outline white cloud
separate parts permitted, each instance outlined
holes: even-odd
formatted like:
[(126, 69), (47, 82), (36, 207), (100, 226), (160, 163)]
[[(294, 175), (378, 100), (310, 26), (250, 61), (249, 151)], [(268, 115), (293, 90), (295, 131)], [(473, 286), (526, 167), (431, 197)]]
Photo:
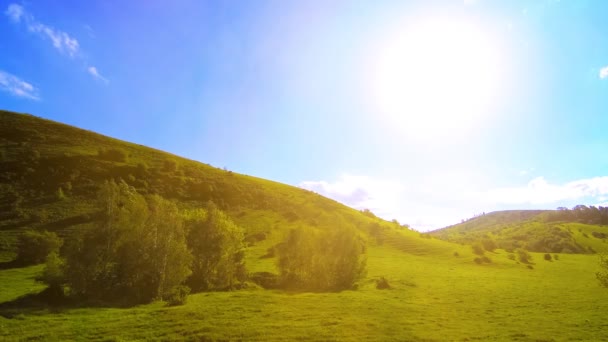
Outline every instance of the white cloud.
[(608, 78), (608, 65), (601, 68), (600, 67), (599, 75), (600, 79), (604, 79)]
[[(483, 185), (477, 180), (468, 179), (466, 175), (454, 175), (436, 174), (410, 181), (380, 180), (365, 176), (355, 176), (346, 174), (334, 181), (302, 181), (299, 186), (333, 199), (356, 209), (369, 209), (378, 216), (388, 220), (396, 218), (402, 223), (410, 224), (413, 228), (423, 231), (444, 227), (485, 212), (512, 209), (551, 209), (561, 206), (569, 206), (575, 204), (592, 204), (605, 202), (608, 197), (608, 176), (577, 180), (561, 184), (552, 184), (542, 177), (535, 178), (523, 186), (492, 188), (489, 184)], [(531, 168), (528, 172), (535, 170)]]
[(23, 7), (17, 4), (10, 4), (5, 12), (6, 15), (14, 22), (19, 23), (24, 13), (24, 11)]
[(27, 98), (33, 100), (39, 100), (38, 94), (38, 90), (32, 85), (9, 73), (0, 70), (0, 90), (7, 92), (15, 96), (20, 97)]
[(578, 180), (563, 184), (551, 184), (542, 177), (533, 178), (526, 186), (494, 189), (480, 194), (485, 200), (493, 203), (514, 204), (548, 204), (571, 200), (579, 200), (587, 198), (594, 198), (608, 194), (608, 176), (585, 179)]
[(27, 12), (24, 7), (17, 4), (10, 4), (5, 12), (12, 22), (19, 23), (23, 22), (29, 31), (49, 39), (54, 47), (61, 52), (73, 57), (77, 55), (79, 51), (79, 45), (78, 41), (67, 33), (40, 22), (35, 19), (33, 15)]
[(109, 80), (100, 74), (96, 67), (92, 66), (88, 66), (87, 70), (94, 78), (99, 80), (107, 84), (109, 83)]
[[(17, 24), (23, 23), (28, 31), (50, 41), (53, 47), (61, 53), (73, 58), (85, 59), (80, 52), (80, 45), (77, 39), (73, 37), (66, 32), (57, 29), (36, 20), (34, 16), (25, 10), (23, 6), (14, 3), (9, 5), (5, 13), (10, 20)], [(109, 80), (100, 74), (96, 67), (92, 66), (87, 66), (87, 72), (94, 78), (108, 84)], [(91, 29), (87, 24), (85, 26), (91, 35)], [(85, 65), (88, 64), (85, 60)]]

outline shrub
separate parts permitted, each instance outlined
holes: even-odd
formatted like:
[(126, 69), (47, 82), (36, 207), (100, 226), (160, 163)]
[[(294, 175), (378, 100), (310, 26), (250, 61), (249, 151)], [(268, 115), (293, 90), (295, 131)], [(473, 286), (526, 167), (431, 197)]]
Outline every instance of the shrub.
[(60, 187), (59, 187), (56, 192), (56, 198), (59, 200), (65, 200), (66, 198), (66, 196), (62, 188)]
[(532, 257), (525, 249), (519, 248), (521, 249), (517, 249), (515, 252), (517, 255), (519, 261), (527, 264), (531, 262), (532, 258)]
[(268, 272), (257, 272), (250, 275), (249, 278), (251, 281), (266, 289), (275, 289), (279, 287), (279, 279), (278, 275)]
[(376, 288), (381, 290), (384, 289), (391, 289), (391, 287), (388, 281), (385, 277), (380, 277), (380, 278), (376, 280)]
[(547, 253), (545, 254), (544, 255), (544, 260), (548, 261), (552, 261), (552, 257), (551, 254)]
[(37, 264), (44, 262), (48, 255), (54, 252), (58, 253), (64, 241), (53, 232), (27, 230), (19, 238), (18, 242), (17, 261), (22, 264), (26, 265)]
[(554, 254), (553, 257), (554, 260), (559, 260), (559, 255), (558, 254)]
[(472, 248), (473, 253), (477, 255), (484, 255), (485, 252), (483, 246), (480, 242), (476, 242), (471, 246)]
[(454, 252), (453, 255), (455, 257), (459, 257), (459, 253), (458, 252)]
[(486, 238), (481, 241), (481, 243), (483, 247), (486, 251), (493, 252), (497, 247), (496, 243), (492, 239)]
[(38, 279), (48, 285), (48, 294), (55, 298), (59, 298), (64, 296), (63, 285), (65, 281), (64, 274), (64, 260), (60, 258), (56, 251), (52, 251), (54, 252), (49, 253), (46, 259), (45, 267), (42, 274)]
[(282, 286), (303, 290), (314, 290), (318, 291), (341, 290), (353, 288), (355, 284), (365, 273), (366, 262), (365, 253), (366, 248), (364, 242), (357, 232), (351, 227), (344, 226), (331, 231), (318, 231), (299, 228), (290, 231), (285, 241), (277, 247), (278, 258), (277, 265), (280, 272), (280, 278)]
[(507, 255), (507, 258), (511, 260), (516, 260), (516, 258), (514, 254), (511, 253)]
[(187, 298), (191, 290), (188, 286), (178, 285), (169, 290), (166, 296), (167, 305), (172, 306), (183, 305), (187, 302)]
[(600, 255), (599, 258), (599, 263), (601, 270), (595, 274), (598, 280), (603, 287), (608, 287), (608, 255)]

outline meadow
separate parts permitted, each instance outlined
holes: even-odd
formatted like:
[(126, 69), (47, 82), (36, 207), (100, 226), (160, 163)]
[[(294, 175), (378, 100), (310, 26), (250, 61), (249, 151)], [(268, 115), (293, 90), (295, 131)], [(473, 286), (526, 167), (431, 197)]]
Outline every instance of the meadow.
[[(608, 341), (608, 289), (601, 287), (594, 273), (599, 272), (598, 254), (608, 250), (606, 240), (593, 232), (608, 232), (605, 226), (572, 222), (544, 223), (527, 214), (512, 220), (513, 213), (486, 215), (484, 220), (432, 234), (421, 234), (399, 223), (381, 220), (369, 211), (357, 211), (309, 191), (262, 179), (234, 173), (134, 144), (124, 142), (32, 116), (0, 111), (0, 294), (0, 340), (89, 341), (418, 341)], [(127, 306), (66, 300), (51, 304), (40, 295), (46, 286), (35, 279), (43, 272), (43, 265), (23, 266), (13, 262), (20, 235), (27, 230), (49, 230), (66, 239), (97, 222), (99, 215), (95, 195), (106, 179), (125, 181), (140, 193), (160, 195), (186, 211), (200, 206), (212, 199), (245, 233), (244, 260), (250, 275), (262, 272), (278, 274), (277, 259), (270, 253), (292, 229), (330, 230), (340, 226), (352, 227), (366, 240), (366, 275), (351, 290), (316, 292), (303, 290), (265, 289), (250, 280), (243, 289), (192, 293), (184, 305), (170, 306), (163, 301)], [(551, 260), (545, 260), (546, 253), (532, 253), (532, 263), (519, 262), (514, 254), (500, 248), (484, 253), (491, 262), (478, 264), (470, 244), (480, 238), (492, 238), (503, 244), (515, 239), (523, 243), (517, 247), (544, 248), (572, 244), (585, 254), (550, 252)], [(382, 278), (388, 279), (389, 289), (378, 289), (377, 285)]]

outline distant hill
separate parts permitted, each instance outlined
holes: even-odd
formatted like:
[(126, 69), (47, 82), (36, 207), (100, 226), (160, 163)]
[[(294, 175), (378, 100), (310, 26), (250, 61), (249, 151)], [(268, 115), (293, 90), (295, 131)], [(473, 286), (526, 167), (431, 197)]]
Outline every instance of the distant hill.
[(510, 250), (521, 248), (536, 252), (567, 253), (591, 253), (608, 251), (608, 227), (604, 223), (603, 216), (598, 215), (577, 215), (579, 208), (585, 206), (578, 206), (573, 210), (519, 210), (499, 211), (486, 214), (473, 218), (464, 222), (430, 232), (430, 235), (446, 241), (470, 244), (480, 241), (487, 240), (493, 241), (499, 248)]
[[(370, 242), (391, 244), (401, 251), (412, 245), (411, 253), (424, 254), (428, 245), (430, 251), (447, 244), (420, 238), (419, 233), (380, 219), (369, 212), (361, 212), (307, 190), (255, 177), (235, 173), (140, 145), (111, 138), (89, 131), (26, 114), (0, 111), (0, 258), (10, 258), (15, 248), (16, 237), (25, 229), (46, 229), (67, 237), (73, 229), (81, 229), (97, 219), (96, 195), (100, 185), (107, 179), (123, 180), (143, 194), (158, 194), (174, 201), (182, 208), (200, 207), (207, 201), (212, 200), (246, 230), (250, 259), (255, 260), (268, 253), (267, 249), (280, 241), (288, 230), (300, 226), (309, 226), (321, 229), (330, 229), (339, 225), (353, 225), (370, 237)], [(272, 268), (272, 262), (255, 262), (251, 268)]]

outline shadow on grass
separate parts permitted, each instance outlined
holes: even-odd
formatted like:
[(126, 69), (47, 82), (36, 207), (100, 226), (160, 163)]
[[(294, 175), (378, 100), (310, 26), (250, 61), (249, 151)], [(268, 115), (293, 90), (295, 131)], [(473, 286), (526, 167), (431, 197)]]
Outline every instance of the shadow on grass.
[(0, 316), (8, 319), (19, 318), (19, 315), (51, 313), (60, 313), (68, 310), (82, 308), (129, 308), (138, 305), (133, 303), (88, 300), (80, 298), (66, 296), (59, 290), (48, 287), (39, 293), (32, 293), (22, 296), (11, 301), (0, 303)]
[(0, 270), (4, 270), (16, 268), (20, 268), (24, 267), (23, 263), (19, 261), (16, 259), (13, 260), (0, 262)]

